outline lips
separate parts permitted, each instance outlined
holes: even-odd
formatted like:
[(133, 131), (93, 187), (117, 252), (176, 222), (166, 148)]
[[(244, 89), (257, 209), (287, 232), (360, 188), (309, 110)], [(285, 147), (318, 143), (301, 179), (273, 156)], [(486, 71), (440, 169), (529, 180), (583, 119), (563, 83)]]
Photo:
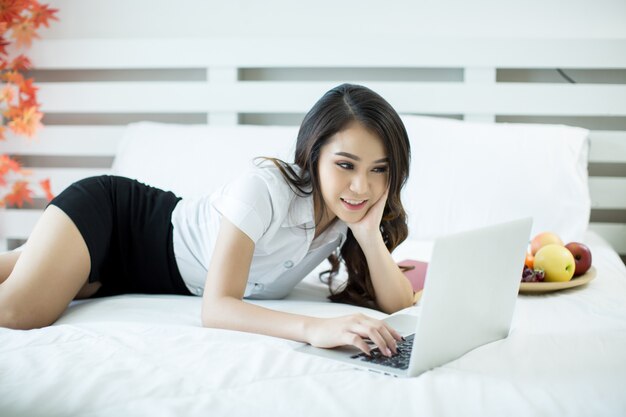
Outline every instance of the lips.
[(354, 211), (362, 209), (366, 204), (368, 200), (356, 200), (340, 198), (344, 207), (345, 207), (349, 210)]

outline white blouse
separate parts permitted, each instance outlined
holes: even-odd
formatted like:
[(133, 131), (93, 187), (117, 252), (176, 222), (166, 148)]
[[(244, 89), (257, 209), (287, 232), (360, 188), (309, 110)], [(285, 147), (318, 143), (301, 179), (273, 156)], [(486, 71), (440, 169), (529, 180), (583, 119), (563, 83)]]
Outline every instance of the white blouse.
[[(254, 241), (255, 248), (244, 298), (277, 299), (285, 297), (303, 278), (346, 241), (347, 225), (339, 220), (314, 240), (314, 216), (313, 199), (311, 195), (303, 197), (296, 195), (273, 164), (269, 163), (251, 170), (235, 181), (223, 187), (212, 194), (201, 198), (180, 200), (172, 215), (174, 253), (182, 277), (189, 290), (196, 295), (202, 295), (207, 272), (215, 245), (222, 216), (224, 216)], [(300, 169), (293, 164), (293, 168), (297, 173)]]

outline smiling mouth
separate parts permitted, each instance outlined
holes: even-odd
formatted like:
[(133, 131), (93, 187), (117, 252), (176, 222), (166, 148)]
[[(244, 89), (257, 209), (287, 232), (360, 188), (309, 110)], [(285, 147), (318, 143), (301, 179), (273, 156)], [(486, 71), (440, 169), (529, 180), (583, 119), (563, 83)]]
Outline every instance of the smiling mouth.
[(350, 210), (358, 210), (364, 207), (368, 200), (355, 200), (340, 198), (345, 207), (349, 209)]

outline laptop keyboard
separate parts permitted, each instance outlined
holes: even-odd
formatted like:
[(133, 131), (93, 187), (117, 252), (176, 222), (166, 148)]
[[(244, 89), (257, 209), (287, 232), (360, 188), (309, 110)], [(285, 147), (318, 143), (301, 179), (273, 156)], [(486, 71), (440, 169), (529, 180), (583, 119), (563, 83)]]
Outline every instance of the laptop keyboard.
[(382, 354), (378, 348), (372, 349), (369, 356), (363, 352), (350, 357), (353, 359), (360, 360), (367, 362), (403, 370), (408, 370), (410, 359), (414, 336), (413, 334), (404, 338), (406, 340), (397, 342), (397, 349), (398, 353), (388, 357)]

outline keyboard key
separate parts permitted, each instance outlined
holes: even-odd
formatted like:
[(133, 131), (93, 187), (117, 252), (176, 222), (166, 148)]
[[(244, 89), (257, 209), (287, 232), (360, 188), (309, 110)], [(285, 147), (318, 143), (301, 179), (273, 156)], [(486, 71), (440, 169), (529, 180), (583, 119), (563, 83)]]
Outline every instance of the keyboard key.
[(410, 361), (410, 354), (412, 347), (414, 335), (410, 335), (403, 341), (398, 342), (397, 349), (398, 353), (394, 354), (390, 357), (383, 355), (378, 348), (372, 349), (369, 356), (364, 353), (356, 354), (350, 357), (353, 359), (358, 359), (370, 363), (375, 363), (381, 365), (404, 370), (408, 369)]

